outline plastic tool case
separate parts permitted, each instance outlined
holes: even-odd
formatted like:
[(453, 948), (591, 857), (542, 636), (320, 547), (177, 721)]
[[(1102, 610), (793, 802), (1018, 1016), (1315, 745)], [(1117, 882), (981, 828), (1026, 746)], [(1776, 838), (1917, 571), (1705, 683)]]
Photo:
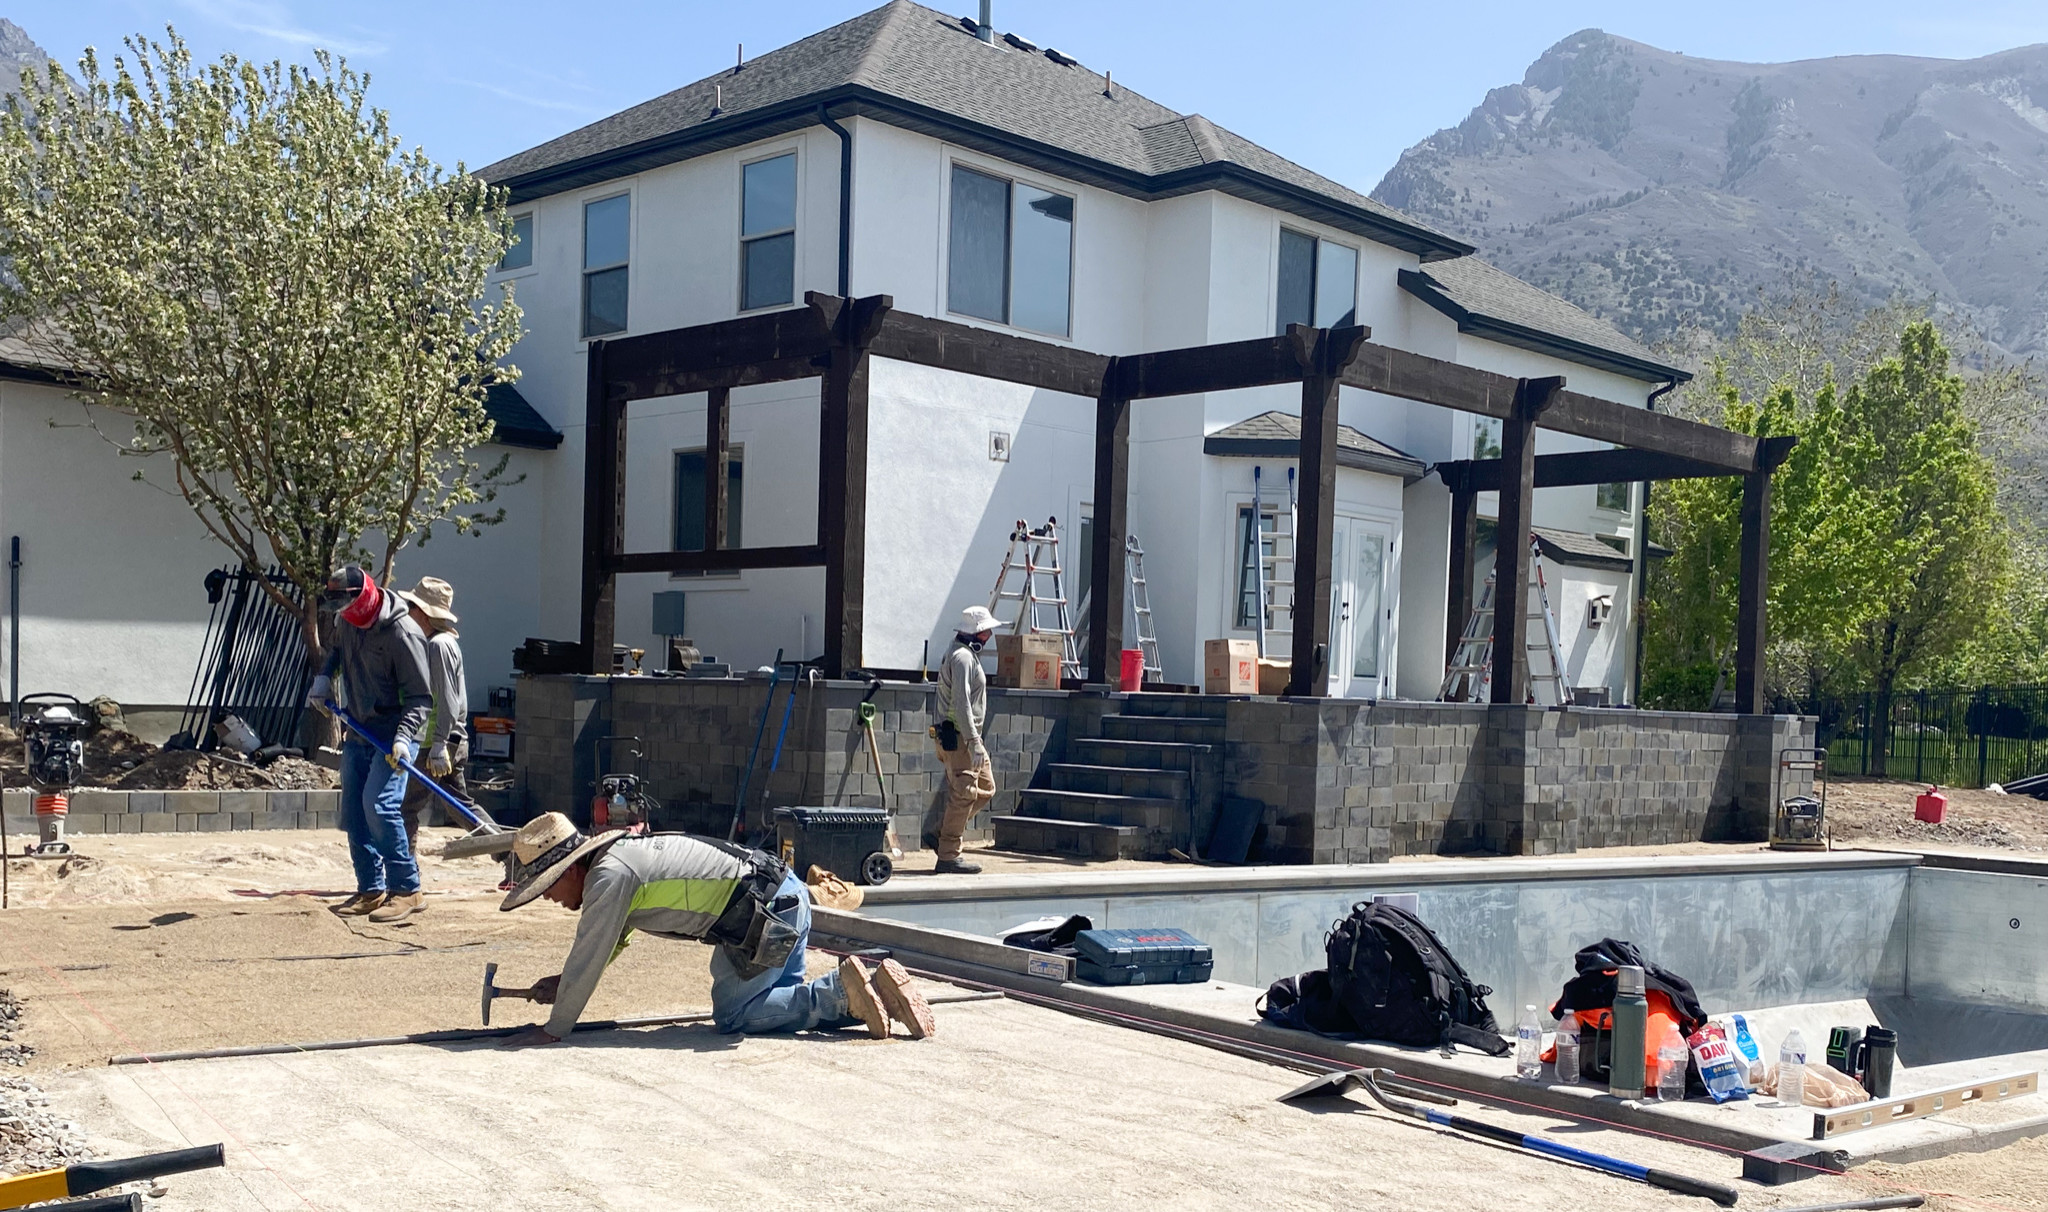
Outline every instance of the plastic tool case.
[(887, 844), (888, 812), (880, 808), (822, 807), (792, 807), (775, 809), (780, 857), (803, 879), (813, 864), (846, 880), (870, 886), (886, 883), (894, 871)]
[(1078, 975), (1081, 980), (1108, 985), (1131, 985), (1204, 982), (1209, 979), (1213, 968), (1213, 948), (1178, 928), (1149, 928), (1145, 929), (1096, 929), (1079, 932), (1074, 941), (1078, 959)]

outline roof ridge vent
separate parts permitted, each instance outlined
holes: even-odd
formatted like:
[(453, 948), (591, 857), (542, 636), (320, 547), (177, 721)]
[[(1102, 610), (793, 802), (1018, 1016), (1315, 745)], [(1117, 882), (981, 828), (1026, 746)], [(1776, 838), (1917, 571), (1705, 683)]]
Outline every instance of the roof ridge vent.
[(1013, 32), (1003, 34), (1003, 41), (1020, 50), (1030, 53), (1037, 53), (1040, 48), (1033, 42)]
[(1045, 47), (1043, 54), (1050, 60), (1063, 66), (1078, 66), (1078, 59), (1050, 47)]

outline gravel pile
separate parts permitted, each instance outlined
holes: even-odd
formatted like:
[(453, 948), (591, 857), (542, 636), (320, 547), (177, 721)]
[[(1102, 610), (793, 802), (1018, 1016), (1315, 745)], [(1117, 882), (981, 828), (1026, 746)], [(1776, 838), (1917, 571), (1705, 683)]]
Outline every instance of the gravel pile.
[[(49, 1098), (25, 1078), (0, 1073), (0, 1175), (22, 1173), (60, 1167), (92, 1157), (82, 1126), (59, 1118), (48, 1111)], [(21, 1003), (8, 991), (0, 988), (0, 1064), (20, 1065), (33, 1049), (15, 1038), (21, 1024)]]
[(0, 989), (0, 1065), (22, 1066), (28, 1057), (34, 1054), (34, 1047), (16, 1038), (21, 1027), (22, 1003), (6, 989)]

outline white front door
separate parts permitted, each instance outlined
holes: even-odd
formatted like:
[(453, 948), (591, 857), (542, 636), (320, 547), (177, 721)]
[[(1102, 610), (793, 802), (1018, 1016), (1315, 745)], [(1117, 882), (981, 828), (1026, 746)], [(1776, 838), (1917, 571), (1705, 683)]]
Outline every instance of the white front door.
[(1392, 679), (1387, 660), (1390, 607), (1386, 594), (1387, 572), (1392, 543), (1390, 526), (1353, 517), (1338, 516), (1333, 534), (1330, 693), (1335, 697), (1383, 698)]

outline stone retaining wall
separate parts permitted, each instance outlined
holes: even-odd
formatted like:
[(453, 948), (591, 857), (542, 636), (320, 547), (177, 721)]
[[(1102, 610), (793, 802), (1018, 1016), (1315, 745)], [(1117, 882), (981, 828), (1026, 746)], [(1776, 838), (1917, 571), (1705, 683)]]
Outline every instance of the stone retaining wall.
[[(129, 791), (81, 789), (70, 794), (66, 833), (81, 835), (125, 833), (192, 832), (241, 830), (335, 828), (339, 796), (338, 790), (287, 791), (279, 790), (219, 791)], [(0, 794), (0, 812), (4, 812), (9, 833), (34, 839), (37, 827), (32, 814), (32, 792), (13, 787)]]

